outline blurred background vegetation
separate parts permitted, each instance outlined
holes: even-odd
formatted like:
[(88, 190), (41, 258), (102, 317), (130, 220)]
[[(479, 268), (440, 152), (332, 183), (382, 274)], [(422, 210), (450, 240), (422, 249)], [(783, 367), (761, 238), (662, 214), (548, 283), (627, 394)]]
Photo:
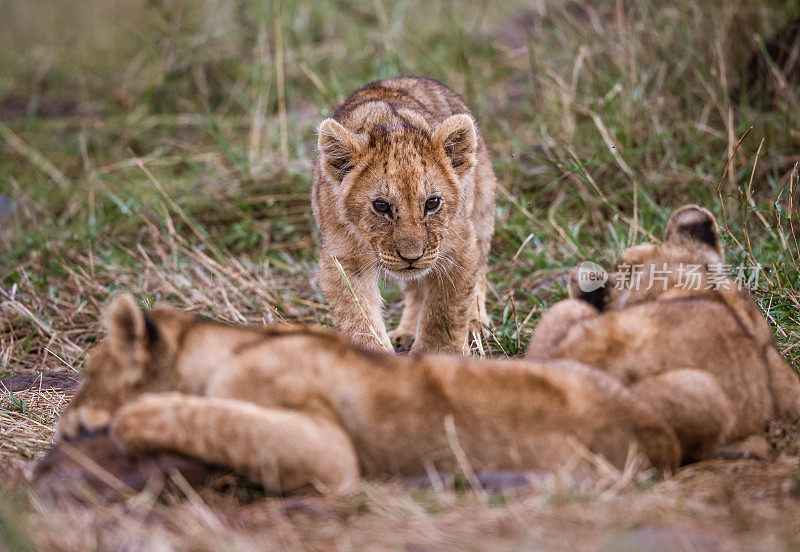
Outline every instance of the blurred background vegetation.
[[(800, 13), (800, 2), (736, 2), (552, 1), (464, 2), (449, 0), (348, 1), (126, 0), (83, 1), (0, 0), (0, 256), (4, 322), (0, 322), (0, 338), (9, 345), (0, 357), (0, 372), (82, 366), (87, 344), (97, 338), (100, 306), (118, 289), (130, 289), (146, 303), (162, 300), (231, 322), (290, 320), (329, 322), (323, 299), (315, 283), (316, 239), (308, 197), (317, 123), (351, 92), (371, 80), (402, 74), (436, 77), (464, 95), (485, 134), (499, 181), (496, 238), (492, 248), (489, 302), (495, 330), (488, 345), (490, 354), (518, 355), (542, 309), (565, 294), (559, 287), (563, 270), (587, 258), (609, 265), (624, 246), (661, 234), (671, 210), (690, 201), (707, 206), (724, 221), (732, 265), (764, 265), (757, 298), (770, 317), (784, 353), (798, 359), (798, 250), (789, 215), (800, 153), (799, 67), (790, 38), (777, 57), (771, 43)], [(385, 287), (391, 319), (399, 313), (397, 288)]]

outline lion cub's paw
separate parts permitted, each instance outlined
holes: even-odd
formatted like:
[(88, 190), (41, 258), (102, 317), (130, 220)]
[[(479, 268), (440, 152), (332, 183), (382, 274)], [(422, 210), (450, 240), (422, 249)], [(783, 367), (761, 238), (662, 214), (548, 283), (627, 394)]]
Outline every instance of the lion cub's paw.
[(415, 334), (403, 329), (398, 328), (388, 333), (395, 352), (408, 352), (410, 351), (415, 340)]
[(775, 454), (773, 449), (766, 439), (760, 435), (752, 435), (737, 442), (729, 443), (718, 446), (714, 451), (713, 457), (720, 459), (730, 460), (739, 459), (750, 459), (767, 460), (772, 459)]
[(472, 319), (468, 325), (468, 335), (470, 340), (474, 340), (479, 335), (482, 339), (487, 338), (491, 333), (489, 324), (489, 320), (482, 320)]
[(114, 441), (128, 452), (139, 452), (157, 448), (168, 432), (170, 423), (169, 416), (165, 416), (165, 408), (169, 402), (174, 402), (177, 398), (174, 393), (164, 393), (162, 394), (145, 394), (122, 407), (117, 413), (111, 427), (111, 434)]

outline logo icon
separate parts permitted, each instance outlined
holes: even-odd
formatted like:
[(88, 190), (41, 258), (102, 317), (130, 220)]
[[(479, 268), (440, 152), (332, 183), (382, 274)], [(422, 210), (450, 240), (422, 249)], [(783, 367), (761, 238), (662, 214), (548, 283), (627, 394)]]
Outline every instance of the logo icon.
[(586, 293), (592, 292), (603, 287), (608, 279), (608, 273), (602, 266), (590, 261), (584, 261), (579, 266), (577, 272), (578, 283), (580, 290)]

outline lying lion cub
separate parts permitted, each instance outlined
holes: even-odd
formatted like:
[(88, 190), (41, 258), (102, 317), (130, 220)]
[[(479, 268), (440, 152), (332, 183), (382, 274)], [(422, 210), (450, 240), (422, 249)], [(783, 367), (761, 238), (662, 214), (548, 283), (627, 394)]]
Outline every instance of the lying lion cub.
[[(485, 306), (486, 280), (489, 247), (494, 228), (495, 178), (485, 145), (468, 109), (455, 92), (435, 80), (419, 77), (405, 77), (371, 83), (351, 95), (319, 128), (319, 152), (313, 173), (312, 208), (322, 236), (319, 279), (336, 329), (366, 348), (392, 350), (392, 340), (403, 350), (463, 352), (471, 323), (488, 321)], [(400, 282), (405, 288), (405, 306), (398, 328), (388, 335), (382, 317), (382, 299), (378, 284), (378, 274)], [(348, 277), (359, 303), (340, 272), (340, 265)]]
[(166, 306), (144, 313), (129, 295), (113, 300), (107, 315), (108, 337), (93, 351), (86, 369), (86, 379), (60, 421), (60, 434), (68, 438), (111, 424), (112, 436), (129, 451), (171, 450), (236, 470), (262, 483), (268, 490), (284, 492), (316, 484), (337, 491), (350, 490), (361, 474), (424, 475), (426, 466), (453, 458), (452, 450), (462, 450), (475, 470), (539, 469), (554, 470), (567, 465), (581, 445), (622, 467), (633, 445), (657, 468), (675, 468), (681, 455), (674, 431), (611, 376), (570, 361), (546, 363), (473, 359), (440, 355), (399, 356), (362, 350), (326, 330), (287, 325), (264, 328), (236, 328), (203, 321)]
[(668, 223), (664, 244), (642, 244), (625, 250), (605, 285), (591, 291), (589, 278), (581, 279), (581, 270), (573, 274), (569, 285), (572, 298), (556, 304), (544, 314), (533, 335), (526, 358), (535, 360), (568, 359), (582, 362), (612, 374), (665, 419), (675, 429), (687, 460), (713, 455), (766, 455), (770, 449), (763, 435), (768, 420), (797, 421), (800, 416), (800, 382), (774, 345), (769, 326), (746, 289), (727, 275), (717, 224), (710, 212), (693, 204), (676, 209)]

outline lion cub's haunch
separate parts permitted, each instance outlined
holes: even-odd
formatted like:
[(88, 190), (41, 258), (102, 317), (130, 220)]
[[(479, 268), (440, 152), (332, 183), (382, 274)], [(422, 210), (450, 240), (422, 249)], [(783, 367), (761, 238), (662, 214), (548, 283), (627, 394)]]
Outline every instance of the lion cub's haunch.
[[(319, 128), (319, 151), (313, 174), (312, 201), (314, 215), (322, 235), (319, 280), (337, 329), (363, 347), (392, 350), (391, 337), (401, 349), (462, 351), (467, 341), (471, 321), (486, 322), (485, 289), (488, 252), (494, 225), (495, 179), (486, 147), (467, 107), (452, 90), (432, 79), (413, 77), (374, 82), (355, 92)], [(405, 290), (405, 307), (398, 328), (388, 335), (382, 317), (382, 300), (377, 281), (379, 273), (403, 283)], [(341, 263), (360, 302), (358, 306), (333, 258)]]
[(679, 448), (674, 431), (611, 376), (567, 360), (549, 363), (480, 360), (449, 355), (397, 355), (363, 350), (327, 330), (285, 325), (265, 328), (234, 328), (203, 321), (164, 306), (145, 314), (128, 295), (114, 300), (107, 314), (108, 336), (91, 354), (82, 386), (61, 419), (60, 434), (67, 438), (111, 424), (112, 436), (129, 451), (172, 450), (239, 471), (263, 483), (271, 491), (288, 491), (316, 483), (337, 490), (348, 490), (361, 474), (421, 475), (429, 465), (453, 469), (453, 443), (457, 443), (476, 470), (540, 469), (555, 470), (572, 465), (584, 446), (622, 468), (630, 451), (637, 449), (656, 467), (673, 468), (679, 460)]
[(800, 382), (774, 346), (769, 326), (747, 290), (727, 274), (716, 221), (708, 211), (692, 204), (675, 210), (667, 226), (665, 242), (639, 245), (624, 251), (605, 285), (597, 289), (577, 272), (572, 275), (569, 292), (574, 297), (552, 306), (537, 325), (526, 357), (532, 360), (573, 359), (614, 375), (656, 411), (675, 429), (687, 460), (712, 455), (767, 454), (769, 449), (763, 436), (768, 420), (797, 421), (800, 416)]

